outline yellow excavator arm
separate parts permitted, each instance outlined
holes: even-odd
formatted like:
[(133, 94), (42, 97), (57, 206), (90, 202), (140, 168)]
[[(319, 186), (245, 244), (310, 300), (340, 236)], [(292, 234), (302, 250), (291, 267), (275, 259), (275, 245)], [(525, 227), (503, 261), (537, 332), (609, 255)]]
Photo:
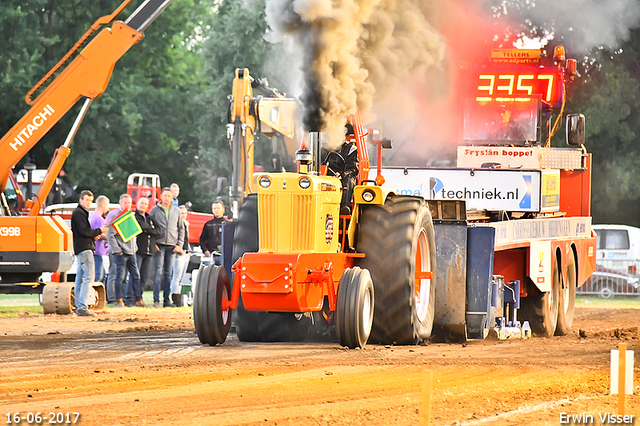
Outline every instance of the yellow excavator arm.
[[(242, 200), (247, 194), (252, 192), (251, 184), (254, 171), (254, 145), (255, 135), (259, 133), (272, 138), (272, 156), (278, 152), (277, 138), (284, 138), (287, 152), (293, 153), (298, 146), (294, 143), (296, 122), (295, 118), (296, 104), (294, 99), (287, 98), (276, 90), (269, 87), (262, 82), (251, 77), (247, 68), (238, 68), (235, 72), (229, 109), (228, 137), (231, 143), (233, 168), (231, 178), (230, 196), (231, 200), (231, 208), (235, 215)], [(254, 89), (261, 92), (266, 95), (255, 95)]]

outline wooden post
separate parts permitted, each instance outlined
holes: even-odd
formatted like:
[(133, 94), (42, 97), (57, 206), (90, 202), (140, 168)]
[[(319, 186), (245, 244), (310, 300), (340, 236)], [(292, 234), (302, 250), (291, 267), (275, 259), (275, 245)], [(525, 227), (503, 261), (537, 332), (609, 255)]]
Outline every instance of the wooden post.
[(432, 384), (432, 372), (429, 370), (425, 370), (423, 377), (422, 392), (422, 408), (420, 411), (420, 426), (429, 426), (431, 417), (431, 406)]
[(626, 358), (626, 343), (619, 343), (618, 381), (618, 414), (624, 416), (625, 412), (625, 378), (626, 368), (625, 364)]

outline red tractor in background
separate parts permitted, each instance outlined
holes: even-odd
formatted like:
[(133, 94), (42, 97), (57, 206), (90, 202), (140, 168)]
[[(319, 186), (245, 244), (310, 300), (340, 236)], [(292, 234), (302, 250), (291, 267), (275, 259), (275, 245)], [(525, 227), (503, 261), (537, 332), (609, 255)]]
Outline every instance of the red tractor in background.
[[(160, 181), (160, 176), (156, 174), (142, 173), (132, 173), (127, 180), (127, 192), (132, 198), (132, 204), (134, 211), (137, 202), (140, 197), (145, 197), (149, 199), (149, 209), (158, 203), (162, 189)], [(197, 245), (205, 223), (214, 218), (213, 214), (194, 212), (188, 208), (188, 213), (187, 220), (189, 223), (189, 243)]]

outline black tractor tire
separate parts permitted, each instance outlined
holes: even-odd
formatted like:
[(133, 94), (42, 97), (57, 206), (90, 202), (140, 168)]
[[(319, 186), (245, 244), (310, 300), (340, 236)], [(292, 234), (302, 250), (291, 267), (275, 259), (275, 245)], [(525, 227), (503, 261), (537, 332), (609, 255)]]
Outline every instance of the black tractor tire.
[(561, 281), (559, 271), (558, 261), (556, 260), (554, 266), (552, 288), (550, 292), (540, 292), (539, 294), (525, 297), (521, 299), (520, 319), (529, 321), (531, 329), (534, 335), (542, 337), (549, 337), (553, 336), (557, 326)]
[(196, 332), (201, 343), (212, 345), (221, 344), (225, 341), (229, 331), (231, 323), (230, 308), (223, 308), (223, 301), (229, 302), (231, 295), (231, 288), (229, 280), (224, 267), (213, 265), (208, 265), (199, 273), (196, 289), (196, 302), (194, 308), (194, 319)]
[[(370, 341), (385, 344), (417, 344), (429, 338), (433, 328), (435, 309), (435, 296), (437, 271), (434, 228), (431, 215), (425, 200), (413, 197), (397, 196), (387, 200), (384, 205), (368, 206), (362, 208), (357, 237), (357, 251), (367, 254), (365, 258), (358, 261), (358, 266), (370, 271), (375, 291), (375, 310)], [(432, 279), (415, 278), (419, 271), (432, 273)]]
[(567, 335), (571, 330), (574, 316), (577, 282), (577, 276), (576, 261), (573, 252), (571, 252), (567, 260), (567, 264), (565, 274), (567, 278), (560, 292), (559, 303), (558, 318), (555, 335), (560, 336)]
[(207, 318), (205, 314), (207, 301), (206, 298), (206, 288), (209, 278), (208, 276), (211, 270), (209, 266), (202, 266), (199, 271), (196, 282), (193, 311), (194, 313), (194, 324), (197, 335), (201, 343), (205, 344), (213, 338), (209, 334), (209, 329), (206, 324)]
[[(304, 340), (307, 334), (310, 321), (308, 317), (287, 313), (272, 313), (246, 310), (240, 295), (235, 319), (236, 333), (239, 340), (245, 342), (272, 342), (283, 341), (287, 342)], [(259, 248), (258, 231), (258, 201), (257, 194), (250, 194), (245, 199), (239, 213), (234, 233), (232, 260), (232, 265), (246, 253), (257, 252)]]
[(338, 287), (336, 317), (335, 325), (339, 343), (351, 349), (364, 347), (370, 335), (373, 320), (374, 306), (374, 286), (369, 272), (356, 266), (346, 270), (343, 274)]

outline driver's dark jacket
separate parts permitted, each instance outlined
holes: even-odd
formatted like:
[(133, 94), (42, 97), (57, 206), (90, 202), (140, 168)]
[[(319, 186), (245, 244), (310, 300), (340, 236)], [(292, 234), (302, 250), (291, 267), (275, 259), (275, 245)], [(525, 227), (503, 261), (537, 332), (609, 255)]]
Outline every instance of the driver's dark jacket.
[(349, 182), (351, 186), (355, 186), (358, 173), (358, 169), (359, 163), (357, 149), (355, 143), (345, 141), (338, 151), (329, 152), (325, 158), (325, 163), (328, 168), (327, 174), (331, 176), (339, 175), (344, 188)]

